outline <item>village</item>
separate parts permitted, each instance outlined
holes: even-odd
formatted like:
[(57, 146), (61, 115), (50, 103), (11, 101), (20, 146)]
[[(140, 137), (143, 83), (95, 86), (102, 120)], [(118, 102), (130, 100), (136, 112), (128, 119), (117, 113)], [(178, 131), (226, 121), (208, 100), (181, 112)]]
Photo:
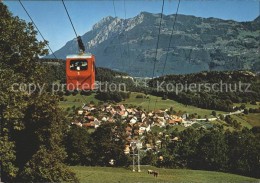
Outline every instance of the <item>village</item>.
[[(164, 128), (168, 126), (171, 127), (177, 125), (181, 125), (185, 127), (191, 126), (192, 124), (196, 123), (196, 119), (188, 120), (187, 117), (187, 113), (181, 116), (173, 115), (169, 114), (168, 109), (164, 110), (156, 110), (152, 112), (148, 112), (141, 109), (132, 107), (128, 108), (122, 104), (113, 105), (109, 104), (105, 104), (98, 107), (93, 104), (83, 106), (83, 108), (77, 111), (77, 121), (74, 121), (70, 124), (90, 129), (94, 129), (99, 127), (102, 122), (110, 122), (112, 123), (119, 119), (127, 124), (125, 130), (127, 137), (126, 139), (128, 143), (125, 148), (125, 154), (130, 154), (131, 141), (142, 138), (142, 136), (151, 131), (151, 128), (155, 127)], [(157, 148), (161, 146), (161, 140), (156, 140), (155, 145), (148, 143), (141, 146), (142, 150), (151, 150)], [(178, 137), (173, 137), (172, 141), (179, 141)], [(158, 134), (162, 136), (162, 131)]]

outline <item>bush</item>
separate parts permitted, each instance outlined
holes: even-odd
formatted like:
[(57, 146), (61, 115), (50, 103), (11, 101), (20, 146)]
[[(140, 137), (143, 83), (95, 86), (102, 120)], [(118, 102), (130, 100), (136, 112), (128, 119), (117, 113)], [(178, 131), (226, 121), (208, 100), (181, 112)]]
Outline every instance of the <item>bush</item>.
[(144, 96), (140, 94), (136, 95), (136, 98), (144, 98)]
[(103, 101), (108, 101), (117, 102), (117, 103), (122, 101), (123, 100), (127, 98), (129, 98), (130, 94), (129, 93), (121, 92), (98, 92), (96, 96), (94, 97), (96, 98)]
[(244, 114), (248, 114), (248, 109), (244, 109)]

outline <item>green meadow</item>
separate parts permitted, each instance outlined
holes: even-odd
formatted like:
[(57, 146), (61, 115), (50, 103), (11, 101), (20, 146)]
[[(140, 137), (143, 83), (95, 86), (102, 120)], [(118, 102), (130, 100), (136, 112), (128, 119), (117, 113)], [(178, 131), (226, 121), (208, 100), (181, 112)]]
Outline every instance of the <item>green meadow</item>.
[[(76, 173), (81, 183), (96, 183), (94, 182), (103, 183), (117, 183), (122, 182), (120, 183), (149, 182), (178, 182), (187, 183), (220, 182), (224, 183), (229, 182), (259, 182), (260, 180), (258, 179), (232, 174), (219, 172), (209, 171), (194, 170), (180, 169), (172, 169), (158, 168), (150, 166), (141, 166), (141, 172), (133, 172), (131, 168), (124, 168), (102, 167), (75, 166), (70, 168), (72, 168)], [(155, 170), (159, 172), (159, 176), (155, 177), (152, 175), (147, 173), (148, 168), (149, 169)]]

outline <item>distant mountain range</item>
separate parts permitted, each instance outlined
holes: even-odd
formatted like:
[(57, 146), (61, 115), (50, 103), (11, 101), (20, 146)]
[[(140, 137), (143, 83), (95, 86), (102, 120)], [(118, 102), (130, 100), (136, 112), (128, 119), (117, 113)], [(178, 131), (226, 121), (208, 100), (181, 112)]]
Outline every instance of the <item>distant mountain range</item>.
[[(206, 18), (184, 15), (178, 15), (165, 69), (163, 74), (163, 67), (171, 34), (174, 15), (163, 16), (163, 18), (156, 67), (154, 76), (159, 76), (169, 74), (181, 74), (198, 72), (204, 70), (248, 70), (256, 72), (260, 71), (259, 49), (260, 33), (260, 19), (259, 15), (253, 22), (238, 22), (231, 20), (223, 20), (215, 18)], [(87, 51), (93, 53), (96, 58), (96, 65), (100, 67), (104, 67), (129, 73), (134, 76), (152, 76), (158, 32), (160, 18), (160, 14), (154, 14), (146, 12), (142, 12), (134, 18), (125, 19), (126, 20), (109, 16), (103, 19), (93, 26), (92, 30), (84, 34), (82, 38)], [(64, 59), (66, 55), (78, 53), (77, 41), (74, 39), (69, 41), (62, 48), (54, 53), (59, 58)]]

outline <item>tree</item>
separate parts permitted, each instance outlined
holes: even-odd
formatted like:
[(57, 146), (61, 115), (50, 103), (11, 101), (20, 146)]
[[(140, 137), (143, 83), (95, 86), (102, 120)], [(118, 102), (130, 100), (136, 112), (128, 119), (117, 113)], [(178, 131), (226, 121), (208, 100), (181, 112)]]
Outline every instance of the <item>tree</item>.
[(216, 111), (212, 111), (212, 115), (215, 116), (216, 116)]
[(243, 104), (239, 107), (242, 109), (245, 109), (246, 108), (245, 104)]
[(141, 160), (141, 164), (148, 165), (156, 165), (156, 159), (157, 161), (156, 155), (152, 152), (154, 151), (147, 151), (145, 155), (143, 156)]
[(254, 136), (251, 131), (245, 128), (241, 130), (243, 131), (235, 131), (232, 133), (226, 133), (226, 139), (229, 149), (228, 147), (229, 152), (228, 150), (229, 161), (228, 162), (229, 166), (227, 171), (229, 171), (233, 173), (251, 176), (258, 178), (260, 177), (258, 172), (260, 171), (259, 155), (260, 145), (259, 138), (259, 134), (256, 133)]
[(244, 114), (248, 114), (248, 112), (249, 114), (248, 109), (244, 109)]
[(164, 96), (163, 94), (162, 100), (167, 100), (168, 98), (169, 97), (165, 94)]
[(47, 85), (45, 79), (47, 72), (44, 66), (36, 63), (39, 58), (48, 52), (44, 48), (47, 42), (38, 42), (36, 38), (37, 33), (31, 23), (26, 24), (25, 21), (21, 20), (17, 17), (13, 17), (4, 4), (0, 2), (0, 61), (0, 111), (1, 131), (0, 142), (1, 146), (0, 153), (1, 157), (0, 162), (2, 166), (2, 180), (5, 182), (17, 181), (22, 182), (50, 182), (77, 181), (74, 173), (66, 167), (63, 162), (66, 157), (66, 152), (62, 145), (63, 135), (68, 125), (66, 121), (63, 117), (62, 111), (58, 108), (58, 96), (52, 95), (48, 92), (46, 87), (41, 91), (38, 89), (31, 93), (27, 90), (17, 92), (18, 87), (13, 87), (13, 84), (28, 83), (36, 84), (40, 86)]
[(90, 146), (91, 139), (87, 129), (83, 127), (76, 126), (72, 126), (66, 137), (64, 141), (66, 149), (67, 154), (68, 152), (67, 162), (71, 165), (90, 165), (90, 155), (91, 151)]
[(129, 157), (124, 154), (124, 151), (126, 143), (125, 125), (120, 122), (122, 121), (118, 121), (114, 123), (104, 122), (93, 132), (91, 136), (92, 138), (92, 142), (91, 146), (92, 152), (91, 157), (92, 163), (90, 164), (95, 165), (106, 166), (110, 166), (109, 162), (112, 158), (116, 161), (114, 166), (128, 166), (130, 162)]
[(219, 114), (219, 116), (220, 120), (224, 120), (225, 118), (223, 114)]
[(225, 136), (219, 131), (215, 130), (211, 130), (204, 135), (199, 139), (195, 157), (196, 157), (196, 161), (197, 161), (195, 165), (196, 166), (201, 169), (212, 170), (225, 170), (228, 165), (228, 161), (227, 152), (228, 148), (225, 142)]
[(228, 124), (232, 124), (233, 120), (231, 116), (229, 115), (228, 114), (225, 118), (225, 120)]

